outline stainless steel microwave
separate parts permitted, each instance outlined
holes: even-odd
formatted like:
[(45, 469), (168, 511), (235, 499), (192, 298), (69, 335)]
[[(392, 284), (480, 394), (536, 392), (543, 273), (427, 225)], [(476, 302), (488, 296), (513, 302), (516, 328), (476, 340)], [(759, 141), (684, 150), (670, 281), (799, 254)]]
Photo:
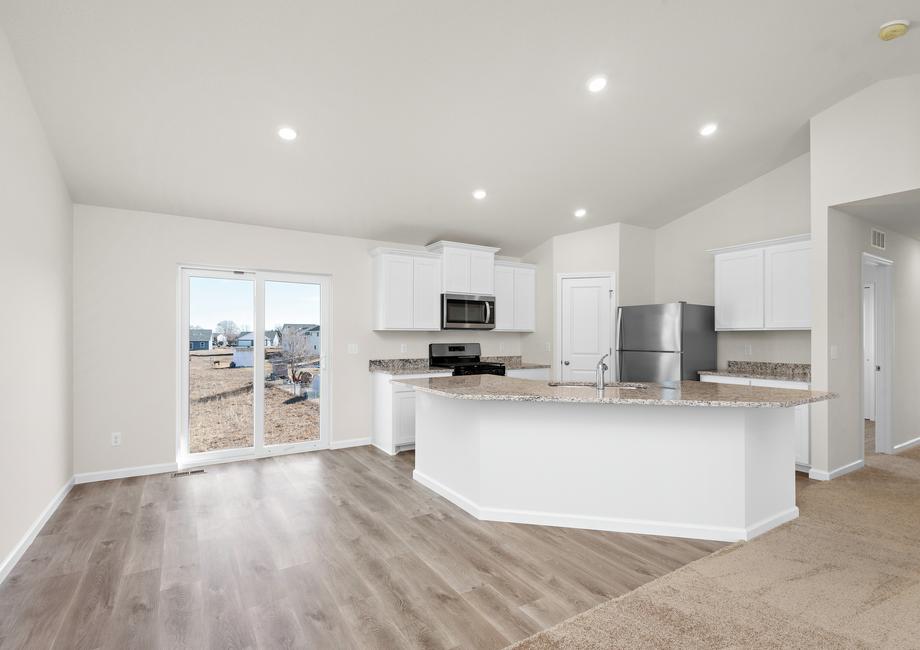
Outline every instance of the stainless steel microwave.
[(442, 329), (446, 330), (457, 329), (479, 329), (484, 330), (495, 329), (495, 301), (494, 296), (485, 296), (454, 294), (442, 294), (441, 316), (442, 322)]

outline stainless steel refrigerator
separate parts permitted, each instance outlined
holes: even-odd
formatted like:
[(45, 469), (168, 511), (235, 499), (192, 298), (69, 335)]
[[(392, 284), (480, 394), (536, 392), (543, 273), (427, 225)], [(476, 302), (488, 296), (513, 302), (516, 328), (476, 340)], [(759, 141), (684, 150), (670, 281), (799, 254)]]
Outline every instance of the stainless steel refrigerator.
[(716, 337), (714, 325), (714, 307), (679, 303), (619, 307), (617, 317), (617, 378), (621, 381), (668, 383), (683, 380), (699, 380), (698, 371), (716, 369)]

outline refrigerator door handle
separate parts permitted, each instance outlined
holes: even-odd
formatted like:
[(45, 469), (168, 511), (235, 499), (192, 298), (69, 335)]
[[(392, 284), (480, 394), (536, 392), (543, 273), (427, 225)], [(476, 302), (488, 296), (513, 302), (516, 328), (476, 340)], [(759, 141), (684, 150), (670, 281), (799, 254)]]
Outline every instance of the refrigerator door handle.
[(615, 329), (615, 342), (616, 354), (610, 356), (613, 356), (613, 363), (614, 367), (613, 372), (613, 379), (616, 383), (621, 381), (620, 366), (620, 359), (621, 339), (622, 333), (621, 329), (622, 325), (622, 318), (623, 308), (618, 306)]

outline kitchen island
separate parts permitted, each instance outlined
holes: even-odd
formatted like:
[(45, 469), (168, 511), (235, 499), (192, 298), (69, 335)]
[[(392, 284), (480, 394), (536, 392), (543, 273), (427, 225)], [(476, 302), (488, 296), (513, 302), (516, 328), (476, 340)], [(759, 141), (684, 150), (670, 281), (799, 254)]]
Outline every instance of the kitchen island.
[(609, 385), (601, 395), (594, 386), (559, 386), (536, 381), (488, 375), (395, 380), (416, 390), (416, 456), (415, 479), (479, 519), (731, 541), (750, 539), (799, 515), (795, 502), (794, 407), (835, 397), (830, 393), (684, 381), (670, 386), (653, 384)]

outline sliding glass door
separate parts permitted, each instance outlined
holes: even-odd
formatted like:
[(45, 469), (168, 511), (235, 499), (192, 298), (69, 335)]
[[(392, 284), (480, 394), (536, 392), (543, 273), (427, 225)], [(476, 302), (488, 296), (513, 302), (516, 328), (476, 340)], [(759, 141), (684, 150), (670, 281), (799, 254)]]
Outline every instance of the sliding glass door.
[(177, 455), (181, 465), (309, 450), (328, 446), (328, 407), (331, 370), (325, 352), (329, 343), (328, 319), (332, 285), (327, 277), (274, 273), (181, 269), (182, 307), (180, 330), (181, 390)]

